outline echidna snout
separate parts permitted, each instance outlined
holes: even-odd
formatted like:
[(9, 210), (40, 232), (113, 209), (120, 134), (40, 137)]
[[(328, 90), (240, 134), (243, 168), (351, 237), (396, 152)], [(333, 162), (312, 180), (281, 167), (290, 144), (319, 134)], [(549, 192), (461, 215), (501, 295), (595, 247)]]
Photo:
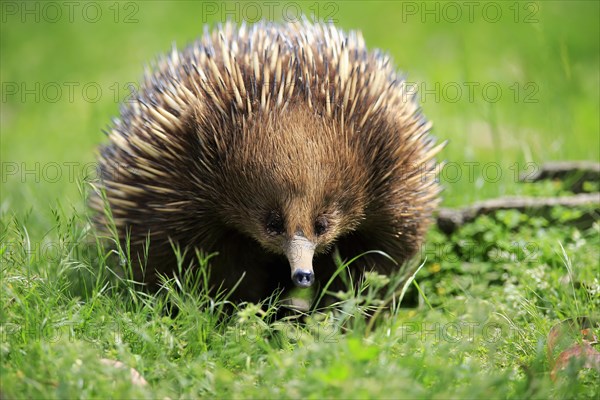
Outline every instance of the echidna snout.
[(296, 233), (289, 243), (286, 250), (286, 255), (290, 264), (291, 270), (291, 277), (295, 286), (302, 288), (311, 287), (315, 279), (315, 275), (313, 270), (312, 261), (315, 250), (315, 245), (301, 234)]

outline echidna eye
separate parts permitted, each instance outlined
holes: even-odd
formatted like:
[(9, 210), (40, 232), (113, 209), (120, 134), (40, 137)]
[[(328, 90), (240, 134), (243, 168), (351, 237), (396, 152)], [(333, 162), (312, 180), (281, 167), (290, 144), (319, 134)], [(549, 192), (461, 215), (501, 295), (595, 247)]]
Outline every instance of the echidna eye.
[(314, 229), (316, 236), (320, 236), (326, 232), (328, 227), (328, 222), (326, 218), (322, 216), (316, 219)]
[(268, 234), (275, 235), (279, 235), (284, 233), (284, 223), (283, 219), (279, 213), (272, 211), (268, 216), (266, 222), (266, 229)]

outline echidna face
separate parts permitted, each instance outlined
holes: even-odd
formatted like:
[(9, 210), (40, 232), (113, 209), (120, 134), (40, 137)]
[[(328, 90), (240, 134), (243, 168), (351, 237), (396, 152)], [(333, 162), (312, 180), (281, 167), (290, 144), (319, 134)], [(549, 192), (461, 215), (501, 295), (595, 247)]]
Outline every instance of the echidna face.
[[(332, 199), (341, 199), (348, 194), (342, 191), (332, 191), (325, 195), (324, 191), (319, 191), (291, 197), (287, 196), (279, 197), (274, 206), (270, 208), (257, 219), (257, 228), (253, 233), (254, 238), (266, 249), (273, 253), (285, 255), (289, 262), (292, 282), (297, 286), (304, 288), (312, 285), (319, 271), (313, 271), (313, 258), (315, 254), (325, 253), (335, 242), (341, 236), (357, 227), (362, 217), (363, 206), (355, 198), (345, 204), (354, 206), (351, 208), (343, 207), (344, 203)], [(289, 194), (290, 188), (282, 191)]]
[[(321, 181), (312, 178), (307, 180), (310, 184), (303, 184), (304, 180), (299, 178), (311, 172), (295, 173), (296, 178), (288, 181), (280, 179), (275, 183), (265, 175), (249, 175), (266, 177), (261, 183), (252, 183), (249, 187), (257, 188), (257, 191), (247, 193), (246, 199), (253, 207), (240, 206), (231, 208), (237, 215), (230, 215), (230, 224), (259, 243), (267, 252), (286, 256), (289, 263), (291, 278), (295, 285), (303, 288), (311, 286), (319, 272), (313, 270), (313, 255), (326, 253), (340, 236), (350, 231), (358, 225), (361, 218), (363, 208), (359, 201), (348, 192), (339, 190), (327, 180)], [(347, 201), (338, 201), (346, 196), (352, 199)], [(318, 186), (313, 182), (321, 182)]]
[(265, 247), (273, 249), (278, 253), (285, 254), (290, 264), (292, 280), (296, 286), (304, 288), (312, 285), (315, 279), (312, 262), (316, 249), (324, 251), (335, 237), (335, 221), (329, 219), (324, 213), (313, 218), (304, 218), (298, 214), (298, 207), (293, 205), (289, 207), (285, 207), (285, 211), (271, 210), (267, 215), (264, 221), (264, 234), (259, 240)]
[(292, 281), (296, 286), (304, 288), (312, 285), (315, 279), (312, 262), (315, 251), (324, 251), (336, 237), (337, 221), (332, 217), (335, 213), (321, 214), (311, 218), (314, 212), (304, 217), (298, 213), (299, 207), (293, 205), (286, 207), (285, 211), (271, 210), (266, 217), (264, 224), (265, 235), (260, 240), (266, 247), (275, 249), (276, 252), (285, 254), (290, 264)]
[[(253, 121), (237, 136), (252, 138), (251, 142), (240, 144), (252, 150), (242, 151), (235, 147), (228, 155), (231, 171), (227, 171), (222, 193), (244, 193), (240, 196), (223, 198), (223, 202), (227, 203), (225, 217), (236, 229), (254, 239), (269, 252), (287, 256), (291, 270), (291, 278), (297, 287), (310, 287), (315, 279), (312, 262), (314, 254), (325, 253), (340, 236), (355, 229), (363, 215), (367, 179), (356, 151), (349, 144), (339, 140), (339, 136), (332, 133), (326, 122), (316, 114), (305, 110), (292, 109), (276, 117), (270, 116)], [(245, 173), (240, 175), (240, 165)]]

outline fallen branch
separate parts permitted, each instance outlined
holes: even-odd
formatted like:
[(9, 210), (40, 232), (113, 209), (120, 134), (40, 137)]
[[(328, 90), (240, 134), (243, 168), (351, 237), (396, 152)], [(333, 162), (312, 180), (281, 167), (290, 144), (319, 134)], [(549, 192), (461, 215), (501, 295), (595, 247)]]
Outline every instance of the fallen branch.
[(589, 161), (568, 161), (564, 162), (551, 162), (543, 164), (539, 169), (531, 173), (525, 173), (520, 176), (521, 182), (535, 182), (548, 179), (555, 180), (562, 180), (568, 182), (568, 188), (575, 193), (581, 193), (583, 190), (583, 183), (587, 181), (600, 181), (600, 163)]
[(567, 207), (571, 208), (576, 207), (583, 207), (591, 209), (582, 216), (582, 220), (585, 226), (591, 226), (591, 224), (599, 219), (600, 211), (600, 193), (590, 193), (571, 196), (543, 198), (527, 197), (507, 197), (482, 201), (461, 209), (450, 209), (444, 208), (440, 209), (437, 218), (437, 226), (445, 233), (450, 234), (463, 225), (472, 221), (479, 216), (493, 213), (499, 210), (505, 210), (512, 209), (523, 212), (541, 214), (548, 213), (551, 208), (557, 206)]

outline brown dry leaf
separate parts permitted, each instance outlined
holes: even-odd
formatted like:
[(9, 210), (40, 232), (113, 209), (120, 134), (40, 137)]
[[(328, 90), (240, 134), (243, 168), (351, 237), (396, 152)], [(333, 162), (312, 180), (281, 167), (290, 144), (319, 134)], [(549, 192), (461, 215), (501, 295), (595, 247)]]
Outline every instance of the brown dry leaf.
[(574, 345), (560, 354), (551, 373), (551, 378), (554, 382), (557, 378), (557, 374), (563, 369), (567, 367), (572, 358), (579, 358), (585, 360), (582, 368), (595, 369), (600, 372), (600, 353), (596, 350), (588, 343), (584, 342), (584, 343)]
[[(583, 360), (583, 368), (595, 369), (600, 371), (600, 353), (592, 346), (598, 343), (598, 339), (594, 333), (594, 329), (598, 329), (600, 325), (598, 318), (582, 317), (565, 320), (553, 327), (548, 335), (547, 354), (550, 365), (553, 367), (551, 373), (551, 379), (556, 380), (559, 372), (567, 367), (571, 359), (579, 359)], [(560, 351), (559, 355), (555, 359), (554, 354)]]
[[(131, 381), (134, 385), (141, 386), (147, 385), (147, 382), (139, 372), (133, 368), (128, 368), (130, 369)], [(119, 361), (115, 360), (107, 359), (103, 358), (99, 361), (105, 365), (112, 366), (119, 369), (128, 367), (125, 364)]]

